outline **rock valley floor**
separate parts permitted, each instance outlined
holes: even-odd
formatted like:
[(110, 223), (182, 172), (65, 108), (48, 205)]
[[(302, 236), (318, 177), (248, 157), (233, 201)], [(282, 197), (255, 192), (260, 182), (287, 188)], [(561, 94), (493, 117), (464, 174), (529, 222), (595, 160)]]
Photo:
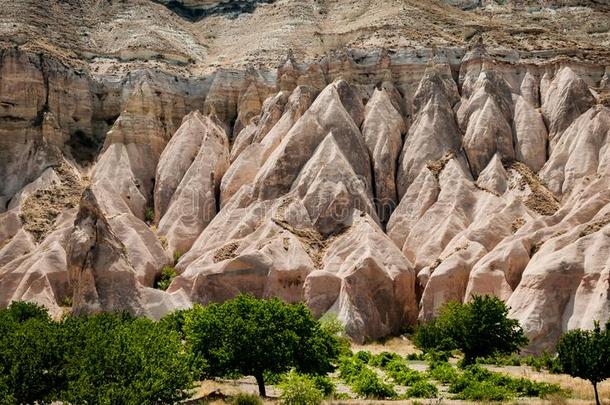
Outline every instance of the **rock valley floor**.
[[(444, 303), (490, 293), (506, 301), (530, 338), (529, 351), (551, 347), (563, 331), (610, 320), (610, 70), (607, 29), (598, 28), (579, 56), (562, 49), (503, 49), (503, 19), (495, 20), (496, 31), (470, 27), (465, 38), (439, 37), (428, 48), (390, 41), (388, 27), (368, 32), (358, 25), (347, 44), (317, 56), (299, 50), (294, 35), (272, 31), (297, 49), (294, 53), (274, 42), (259, 65), (246, 63), (253, 55), (231, 48), (228, 60), (211, 54), (251, 20), (277, 14), (301, 1), (265, 2), (242, 16), (247, 1), (236, 1), (237, 15), (215, 15), (227, 9), (202, 0), (204, 11), (186, 15), (167, 14), (167, 31), (159, 31), (159, 46), (148, 43), (135, 10), (155, 13), (151, 27), (170, 11), (161, 2), (139, 1), (129, 5), (112, 4), (99, 15), (124, 37), (112, 53), (95, 23), (75, 17), (83, 39), (55, 29), (35, 3), (8, 4), (2, 13), (0, 61), (0, 307), (21, 299), (44, 304), (57, 317), (66, 312), (125, 311), (157, 318), (175, 309), (227, 299), (241, 292), (306, 302), (316, 316), (335, 313), (355, 342), (399, 333), (404, 326), (432, 318)], [(451, 28), (462, 14), (483, 20), (488, 12), (503, 15), (499, 6), (487, 2), (467, 12), (445, 2), (431, 2)], [(225, 20), (227, 30), (206, 53), (184, 32), (216, 28)], [(164, 266), (175, 266), (178, 275), (165, 292), (153, 287)], [(340, 20), (341, 1), (317, 1), (327, 19)], [(590, 25), (610, 16), (607, 6), (589, 3)], [(52, 16), (79, 3), (45, 1)], [(554, 27), (546, 27), (547, 45), (564, 44)], [(528, 31), (519, 47), (540, 47)], [(372, 16), (351, 16), (350, 25)], [(470, 1), (452, 2), (469, 9)], [(573, 5), (575, 17), (585, 12)], [(257, 41), (251, 48), (265, 51)]]

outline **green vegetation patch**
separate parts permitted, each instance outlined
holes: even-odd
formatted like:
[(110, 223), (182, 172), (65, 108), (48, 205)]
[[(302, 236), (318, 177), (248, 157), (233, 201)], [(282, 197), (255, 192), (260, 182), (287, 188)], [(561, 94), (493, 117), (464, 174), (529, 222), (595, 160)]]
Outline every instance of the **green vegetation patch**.
[(177, 276), (177, 272), (173, 266), (165, 266), (162, 270), (161, 274), (159, 276), (155, 281), (155, 288), (159, 289), (164, 291), (168, 289), (173, 279)]
[(422, 380), (415, 383), (406, 391), (405, 396), (408, 398), (436, 398), (438, 395), (438, 388), (433, 384), (427, 381)]

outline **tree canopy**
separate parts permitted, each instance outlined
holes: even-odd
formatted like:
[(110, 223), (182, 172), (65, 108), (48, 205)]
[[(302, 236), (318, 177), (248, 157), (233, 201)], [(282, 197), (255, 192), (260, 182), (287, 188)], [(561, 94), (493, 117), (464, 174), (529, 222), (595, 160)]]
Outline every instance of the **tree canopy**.
[(84, 317), (68, 316), (59, 322), (52, 321), (44, 308), (28, 303), (17, 302), (4, 310), (0, 310), (0, 404), (39, 403), (63, 401), (75, 404), (111, 404), (173, 403), (188, 397), (192, 386), (192, 378), (185, 352), (178, 334), (158, 325), (151, 320), (131, 317), (125, 314), (102, 314)]
[(593, 330), (582, 330), (578, 329), (570, 331), (563, 335), (560, 339), (557, 346), (558, 357), (563, 371), (574, 377), (579, 377), (588, 380), (592, 383), (594, 389), (596, 402), (599, 405), (600, 403), (597, 384), (610, 377), (610, 321), (605, 326), (605, 330), (601, 329), (599, 323), (596, 323)]
[(472, 300), (467, 303), (450, 302), (443, 307), (438, 317), (427, 325), (421, 325), (415, 336), (415, 342), (423, 351), (436, 350), (447, 350), (460, 349), (464, 355), (463, 363), (466, 365), (473, 364), (477, 358), (497, 354), (510, 354), (517, 351), (528, 342), (517, 320), (508, 318), (508, 309), (503, 301), (496, 297), (488, 296), (473, 296)]
[(333, 368), (331, 361), (339, 356), (340, 345), (336, 336), (323, 328), (313, 317), (304, 304), (287, 304), (278, 299), (260, 300), (248, 295), (241, 295), (222, 304), (211, 304), (205, 307), (197, 306), (186, 316), (185, 323), (186, 339), (194, 355), (201, 360), (204, 373), (211, 376), (251, 375), (256, 378), (261, 396), (265, 396), (265, 387), (264, 372), (279, 373), (285, 372), (294, 367), (299, 372), (315, 374), (329, 372)]

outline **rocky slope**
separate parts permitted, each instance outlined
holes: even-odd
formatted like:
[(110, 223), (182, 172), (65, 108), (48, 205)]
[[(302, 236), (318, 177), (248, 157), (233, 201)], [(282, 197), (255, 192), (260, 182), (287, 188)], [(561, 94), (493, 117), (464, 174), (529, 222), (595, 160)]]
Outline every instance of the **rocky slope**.
[[(354, 26), (353, 47), (330, 49), (322, 57), (306, 44), (318, 35), (307, 31), (307, 11), (298, 15), (299, 33), (275, 32), (295, 48), (291, 52), (268, 36), (267, 56), (257, 54), (264, 42), (251, 42), (252, 53), (244, 53), (248, 24), (275, 15), (268, 25), (252, 29), (250, 35), (269, 34), (303, 3), (297, 1), (153, 2), (145, 0), (127, 3), (97, 2), (99, 22), (85, 16), (85, 2), (50, 2), (47, 15), (37, 3), (5, 4), (0, 32), (7, 34), (0, 55), (0, 307), (14, 300), (30, 300), (48, 306), (53, 314), (124, 310), (157, 318), (176, 308), (227, 299), (241, 292), (305, 302), (317, 316), (336, 314), (352, 338), (361, 341), (399, 332), (406, 325), (432, 318), (448, 300), (467, 300), (474, 294), (493, 294), (505, 300), (530, 337), (529, 351), (550, 347), (562, 331), (610, 319), (610, 65), (607, 53), (608, 32), (599, 28), (594, 41), (575, 32), (584, 27), (569, 26), (580, 49), (576, 53), (562, 46), (563, 33), (552, 24), (588, 15), (590, 25), (608, 18), (608, 7), (593, 2), (527, 12), (553, 15), (541, 34), (512, 34), (522, 40), (512, 51), (504, 48), (506, 14), (525, 26), (531, 21), (511, 4), (464, 2), (396, 3), (437, 21), (427, 32), (445, 31), (426, 46), (409, 44), (418, 37), (409, 30), (399, 46), (388, 38), (405, 16), (383, 2), (368, 2), (368, 14), (356, 15), (350, 1), (315, 1), (318, 29)], [(451, 36), (462, 16), (488, 21), (466, 37)], [(166, 292), (154, 288), (155, 281), (169, 264), (179, 272)], [(198, 34), (201, 28), (225, 30), (204, 53)], [(60, 30), (52, 15), (77, 23), (82, 36)], [(397, 19), (368, 33), (361, 28), (368, 22), (385, 20), (391, 13)], [(243, 40), (225, 49), (226, 59), (216, 54), (237, 32)], [(164, 17), (167, 29), (148, 35)], [(260, 58), (260, 65), (241, 67), (250, 57)], [(103, 34), (100, 21), (112, 22)]]

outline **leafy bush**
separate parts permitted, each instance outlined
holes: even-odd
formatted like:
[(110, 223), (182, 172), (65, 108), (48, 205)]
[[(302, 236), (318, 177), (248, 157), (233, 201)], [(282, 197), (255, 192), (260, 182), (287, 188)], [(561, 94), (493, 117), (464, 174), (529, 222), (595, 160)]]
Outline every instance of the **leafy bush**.
[(357, 351), (354, 356), (358, 359), (362, 361), (367, 364), (369, 364), (369, 363), (373, 357), (370, 352), (366, 351)]
[(181, 339), (185, 339), (185, 335), (184, 326), (186, 317), (190, 310), (179, 310), (169, 313), (159, 320), (159, 326), (175, 332), (179, 335)]
[(494, 385), (493, 382), (487, 381), (474, 381), (466, 386), (466, 387), (454, 397), (457, 399), (476, 401), (504, 401), (512, 398), (512, 394), (504, 387)]
[(174, 265), (178, 264), (179, 260), (181, 259), (182, 253), (179, 251), (175, 251), (173, 255), (174, 263)]
[(393, 379), (395, 383), (405, 386), (410, 386), (416, 383), (425, 379), (425, 375), (422, 373), (415, 370), (409, 368), (405, 362), (399, 358), (398, 359), (394, 359), (388, 363), (386, 365), (384, 369), (387, 375)]
[(445, 351), (429, 350), (424, 356), (424, 360), (425, 360), (430, 364), (440, 363), (444, 363), (448, 362), (450, 357), (452, 357), (450, 352)]
[(50, 321), (50, 318), (48, 314), (48, 310), (44, 307), (33, 303), (19, 301), (15, 301), (6, 309), (2, 311), (2, 315), (6, 316), (16, 322), (21, 323), (33, 319), (44, 321)]
[(476, 363), (479, 364), (484, 364), (502, 366), (515, 366), (526, 365), (531, 367), (538, 371), (545, 369), (552, 373), (556, 374), (561, 373), (561, 365), (557, 356), (554, 356), (544, 350), (540, 356), (528, 355), (530, 356), (520, 357), (515, 355), (509, 356), (495, 354), (490, 356), (477, 358)]
[(455, 380), (451, 384), (449, 388), (449, 392), (458, 394), (455, 398), (470, 400), (498, 401), (515, 397), (538, 397), (543, 398), (551, 394), (563, 393), (561, 389), (557, 384), (552, 384), (535, 382), (522, 378), (514, 378), (507, 375), (490, 371), (477, 365), (467, 367), (463, 373)]
[(323, 392), (325, 398), (326, 397), (334, 396), (336, 392), (336, 387), (333, 381), (326, 375), (313, 375), (312, 378), (317, 388)]
[(155, 281), (155, 288), (162, 290), (167, 290), (173, 280), (177, 275), (176, 269), (172, 266), (166, 266), (162, 269), (161, 273)]
[(316, 405), (321, 403), (324, 396), (324, 393), (318, 388), (314, 379), (306, 375), (302, 375), (292, 371), (287, 374), (282, 382), (279, 386), (282, 392), (281, 397), (282, 404), (289, 405)]
[(206, 374), (210, 376), (251, 375), (256, 378), (261, 396), (265, 396), (264, 372), (283, 373), (294, 367), (298, 372), (314, 374), (323, 374), (333, 370), (332, 362), (338, 357), (340, 348), (338, 338), (324, 330), (304, 304), (287, 304), (276, 298), (267, 300), (258, 299), (247, 295), (241, 295), (222, 304), (211, 304), (205, 307), (196, 306), (188, 314), (185, 321), (186, 340), (194, 355), (206, 362)]
[(468, 365), (473, 364), (478, 357), (485, 357), (496, 354), (511, 354), (528, 342), (517, 320), (508, 318), (508, 309), (504, 303), (496, 297), (488, 296), (474, 296), (471, 302), (465, 304), (450, 302), (444, 306), (438, 318), (430, 323), (419, 328), (414, 338), (416, 344), (424, 351), (437, 350), (446, 351), (454, 349), (460, 349), (464, 355), (463, 364)]
[(154, 218), (154, 210), (151, 208), (147, 208), (145, 211), (145, 222), (149, 224), (153, 222)]
[(557, 374), (562, 372), (561, 364), (558, 356), (553, 356), (546, 351), (542, 351), (544, 352), (538, 357), (532, 356), (528, 356), (523, 359), (523, 363), (533, 368), (538, 371), (542, 369), (547, 369), (549, 372)]
[(339, 360), (338, 366), (339, 370), (339, 377), (347, 383), (350, 384), (356, 380), (360, 374), (366, 367), (366, 363), (360, 359), (355, 356), (342, 356)]
[(391, 399), (397, 397), (397, 393), (392, 386), (381, 381), (375, 372), (365, 366), (354, 380), (351, 385), (352, 390), (358, 395), (365, 398), (376, 399)]
[(279, 385), (286, 377), (286, 373), (279, 373), (268, 371), (266, 371), (262, 374), (264, 374), (264, 379), (267, 384), (275, 385)]
[(459, 377), (459, 372), (447, 362), (437, 362), (431, 363), (427, 373), (429, 377), (444, 384), (449, 384), (455, 382)]
[(438, 391), (437, 387), (433, 384), (424, 380), (415, 383), (406, 391), (405, 396), (408, 398), (436, 398), (438, 395)]
[(384, 351), (374, 356), (369, 362), (369, 364), (376, 367), (385, 368), (388, 363), (394, 360), (402, 360), (398, 354), (391, 352)]
[(263, 405), (263, 402), (259, 396), (255, 394), (242, 393), (239, 393), (232, 399), (231, 404), (234, 405)]
[(499, 355), (495, 354), (490, 356), (477, 358), (476, 363), (479, 364), (495, 365), (500, 366), (520, 366), (523, 362), (521, 358), (515, 355), (507, 356)]

